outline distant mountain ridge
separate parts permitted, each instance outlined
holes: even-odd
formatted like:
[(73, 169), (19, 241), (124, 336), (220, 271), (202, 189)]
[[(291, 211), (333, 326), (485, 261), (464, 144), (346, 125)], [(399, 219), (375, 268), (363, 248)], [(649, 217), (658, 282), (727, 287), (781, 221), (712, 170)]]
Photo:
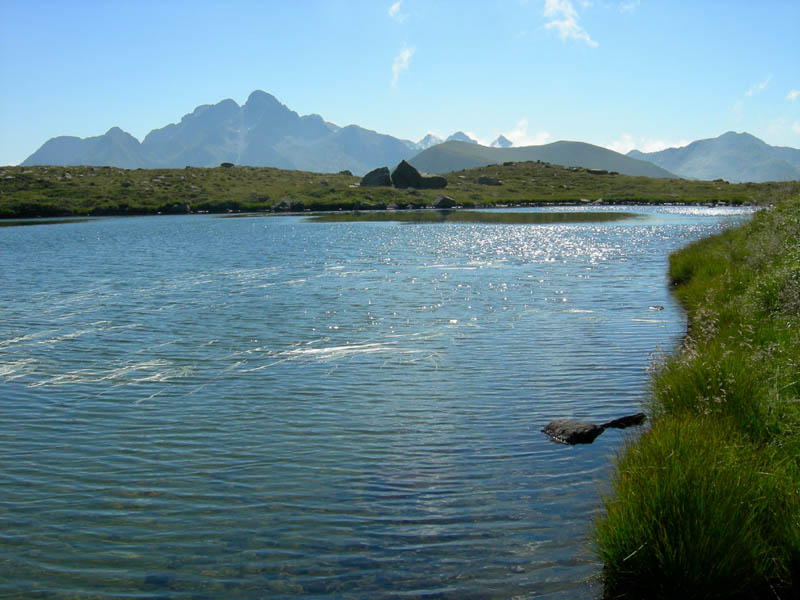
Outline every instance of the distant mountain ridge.
[(581, 142), (560, 141), (544, 145), (520, 147), (488, 147), (461, 141), (450, 141), (427, 149), (407, 161), (421, 171), (438, 174), (506, 162), (541, 161), (566, 166), (575, 166), (613, 171), (629, 175), (659, 178), (676, 178), (674, 174), (651, 163), (626, 156), (608, 149)]
[(716, 138), (699, 140), (680, 148), (671, 148), (656, 152), (644, 153), (633, 149), (627, 156), (651, 162), (684, 177), (703, 180), (723, 179), (734, 183), (800, 180), (800, 150), (792, 148), (772, 146), (747, 133), (738, 133), (730, 131)]
[(50, 139), (21, 165), (106, 165), (124, 168), (181, 168), (185, 166), (212, 167), (224, 162), (320, 172), (337, 172), (345, 169), (361, 175), (379, 164), (394, 164), (413, 155), (421, 149), (415, 142), (399, 139), (354, 125), (343, 127), (325, 121), (317, 114), (301, 116), (280, 103), (275, 97), (262, 91), (254, 91), (242, 107), (229, 98), (214, 105), (201, 105), (177, 122), (152, 131), (141, 141), (115, 126), (102, 136), (83, 138), (64, 136)]
[(423, 172), (438, 173), (507, 161), (539, 160), (563, 165), (612, 170), (627, 174), (660, 177), (680, 176), (701, 179), (724, 179), (732, 181), (800, 180), (800, 150), (770, 146), (749, 134), (726, 133), (718, 138), (697, 141), (684, 148), (675, 148), (653, 153), (630, 152), (627, 156), (596, 146), (579, 142), (557, 142), (540, 146), (514, 147), (512, 141), (500, 134), (487, 148), (459, 130), (444, 141), (430, 133), (417, 142), (397, 138), (355, 125), (340, 127), (315, 114), (301, 116), (264, 91), (256, 90), (241, 107), (234, 100), (226, 99), (215, 104), (198, 106), (179, 121), (151, 131), (141, 142), (117, 126), (102, 135), (85, 138), (62, 136), (49, 139), (20, 165), (84, 165), (129, 168), (153, 168), (214, 167), (225, 162), (236, 164), (330, 173), (348, 170), (359, 176), (382, 165), (395, 165), (405, 159)]

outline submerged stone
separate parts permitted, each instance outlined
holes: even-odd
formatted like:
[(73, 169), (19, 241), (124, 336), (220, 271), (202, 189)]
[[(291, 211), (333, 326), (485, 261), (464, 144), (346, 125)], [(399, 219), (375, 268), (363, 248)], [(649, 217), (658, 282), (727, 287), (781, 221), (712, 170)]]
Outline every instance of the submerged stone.
[(645, 413), (637, 413), (612, 420), (602, 425), (598, 425), (585, 421), (566, 419), (555, 420), (546, 425), (541, 431), (555, 442), (572, 445), (577, 444), (590, 444), (607, 428), (623, 429), (629, 427), (643, 424), (647, 419)]
[(636, 414), (625, 416), (608, 422), (602, 425), (602, 428), (620, 428), (620, 429), (643, 424), (648, 419), (644, 413), (636, 413)]
[(554, 441), (566, 444), (588, 444), (593, 442), (604, 430), (604, 428), (589, 422), (576, 420), (562, 419), (553, 421), (544, 427), (542, 431)]

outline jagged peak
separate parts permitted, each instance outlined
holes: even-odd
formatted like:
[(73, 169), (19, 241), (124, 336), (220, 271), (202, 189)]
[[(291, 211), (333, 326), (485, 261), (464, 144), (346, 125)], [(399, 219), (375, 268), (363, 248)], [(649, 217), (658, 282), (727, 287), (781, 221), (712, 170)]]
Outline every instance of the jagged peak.
[(254, 90), (248, 97), (245, 106), (261, 105), (266, 104), (273, 104), (283, 106), (274, 96), (262, 90)]

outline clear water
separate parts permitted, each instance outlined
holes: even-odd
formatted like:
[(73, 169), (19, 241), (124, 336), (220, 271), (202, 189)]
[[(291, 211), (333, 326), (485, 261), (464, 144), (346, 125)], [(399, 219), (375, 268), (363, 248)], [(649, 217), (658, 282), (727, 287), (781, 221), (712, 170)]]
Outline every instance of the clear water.
[(746, 211), (727, 209), (638, 209), (646, 218), (607, 224), (549, 226), (367, 223), (318, 224), (296, 216), (263, 218), (167, 217), (102, 220), (0, 229), (0, 595), (33, 597), (284, 598), (593, 598), (599, 569), (586, 536), (615, 453), (633, 431), (609, 430), (588, 447), (554, 445), (538, 431), (548, 420), (571, 417), (599, 422), (640, 410), (653, 352), (674, 347), (684, 331), (683, 316), (668, 292), (665, 276), (668, 252), (744, 217)]

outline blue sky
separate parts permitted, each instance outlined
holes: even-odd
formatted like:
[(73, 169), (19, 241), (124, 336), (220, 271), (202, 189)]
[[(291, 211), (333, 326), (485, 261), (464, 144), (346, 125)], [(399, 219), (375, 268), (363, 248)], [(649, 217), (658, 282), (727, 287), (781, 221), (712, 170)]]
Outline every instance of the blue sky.
[(565, 139), (583, 141), (622, 151), (660, 149), (733, 131), (747, 131), (774, 145), (800, 147), (800, 8), (798, 0), (655, 1), (645, 0), (372, 0), (220, 1), (198, 0), (0, 0), (0, 164), (20, 163), (48, 139), (58, 135), (95, 136), (117, 125), (141, 140), (150, 130), (178, 121), (197, 106), (231, 98), (242, 105), (253, 90), (266, 90), (299, 114), (317, 113), (337, 125), (355, 124), (416, 142), (430, 131), (443, 137), (462, 129), (486, 144), (502, 133), (521, 146)]

